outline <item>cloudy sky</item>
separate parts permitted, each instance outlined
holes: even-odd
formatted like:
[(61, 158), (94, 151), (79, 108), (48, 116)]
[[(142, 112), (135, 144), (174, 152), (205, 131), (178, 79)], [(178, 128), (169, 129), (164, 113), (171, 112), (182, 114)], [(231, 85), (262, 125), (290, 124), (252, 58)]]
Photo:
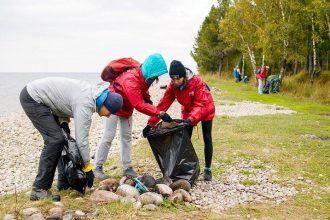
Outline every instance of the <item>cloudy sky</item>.
[(112, 59), (123, 57), (133, 57), (142, 62), (148, 54), (156, 52), (162, 53), (168, 64), (173, 59), (181, 60), (186, 66), (196, 69), (196, 64), (190, 55), (194, 40), (202, 22), (209, 11), (212, 4), (216, 4), (216, 0), (128, 0), (124, 1), (104, 0), (49, 0), (45, 1), (35, 0), (0, 0), (0, 72), (98, 72)]

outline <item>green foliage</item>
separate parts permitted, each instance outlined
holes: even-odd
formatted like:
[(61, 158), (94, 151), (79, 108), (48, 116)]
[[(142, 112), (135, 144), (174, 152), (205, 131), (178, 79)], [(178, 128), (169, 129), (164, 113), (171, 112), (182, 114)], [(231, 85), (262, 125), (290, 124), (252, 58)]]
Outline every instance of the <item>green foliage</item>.
[[(252, 76), (258, 67), (264, 64), (271, 66), (273, 73), (281, 73), (284, 77), (288, 71), (296, 73), (302, 70), (306, 72), (319, 72), (323, 70), (329, 70), (330, 64), (330, 2), (323, 0), (253, 0), (240, 0), (238, 1), (219, 1), (219, 6), (212, 6), (209, 14), (205, 19), (197, 36), (192, 55), (202, 73), (209, 72), (215, 72), (221, 63), (222, 57), (226, 59), (227, 66), (222, 67), (226, 72), (231, 71), (234, 65), (238, 64), (243, 54), (245, 57), (245, 68), (247, 75)], [(307, 80), (312, 75), (305, 75)]]
[(215, 72), (219, 70), (219, 64), (230, 51), (227, 51), (227, 44), (225, 44), (223, 38), (219, 33), (219, 21), (225, 17), (226, 11), (227, 6), (228, 7), (229, 1), (222, 1), (219, 7), (212, 6), (208, 16), (205, 19), (201, 27), (195, 40), (195, 44), (191, 53), (192, 56), (197, 63), (199, 67), (199, 72)]

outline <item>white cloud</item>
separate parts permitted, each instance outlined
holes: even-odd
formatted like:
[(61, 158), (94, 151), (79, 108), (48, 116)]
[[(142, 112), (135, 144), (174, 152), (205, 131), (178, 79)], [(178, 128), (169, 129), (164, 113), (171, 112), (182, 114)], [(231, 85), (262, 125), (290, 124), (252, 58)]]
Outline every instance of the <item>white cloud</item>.
[(178, 1), (170, 0), (111, 1), (101, 0), (97, 1), (87, 0), (51, 0), (45, 1), (31, 0), (27, 1), (7, 0), (0, 0), (0, 72), (12, 71), (21, 72), (19, 71), (40, 72), (46, 71), (55, 72), (99, 72), (109, 60), (125, 56), (130, 56), (142, 61), (149, 54), (155, 52), (162, 52), (168, 64), (172, 59), (179, 59), (186, 65), (194, 69), (197, 68), (190, 54), (198, 29), (207, 14), (212, 4), (216, 4), (216, 0), (182, 0)]

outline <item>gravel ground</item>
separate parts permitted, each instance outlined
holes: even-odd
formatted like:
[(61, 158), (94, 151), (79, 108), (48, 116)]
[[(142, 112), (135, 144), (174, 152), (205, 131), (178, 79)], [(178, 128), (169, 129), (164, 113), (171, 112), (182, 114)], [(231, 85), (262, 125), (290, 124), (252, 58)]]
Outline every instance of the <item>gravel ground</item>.
[[(42, 149), (43, 143), (41, 136), (29, 120), (22, 111), (0, 116), (0, 190), (0, 196), (13, 193), (16, 191), (28, 190), (31, 186), (36, 174), (40, 153)], [(257, 170), (253, 168), (253, 164), (257, 161), (241, 161), (225, 168), (227, 174), (223, 175), (228, 179), (215, 180), (210, 183), (199, 181), (192, 191), (192, 194), (194, 199), (193, 203), (201, 207), (212, 208), (221, 210), (238, 204), (269, 199), (280, 202), (285, 201), (286, 196), (293, 196), (296, 192), (294, 188), (285, 188), (272, 183), (268, 175), (272, 169)], [(276, 114), (280, 113), (289, 114), (295, 112), (278, 106), (243, 101), (238, 103), (221, 105), (216, 107), (216, 111), (217, 115), (227, 115), (231, 117), (236, 117), (250, 115)], [(102, 119), (96, 114), (93, 115), (93, 121), (90, 132), (90, 138), (91, 156), (95, 151), (96, 146), (102, 135)], [(148, 117), (138, 112), (134, 112), (133, 121), (133, 143), (142, 138), (142, 130), (146, 124)], [(159, 89), (159, 84), (149, 89), (153, 100), (156, 104), (162, 96), (165, 90)], [(168, 112), (174, 118), (180, 118), (180, 107), (178, 103), (174, 103)], [(257, 184), (246, 187), (239, 183), (245, 180), (244, 178), (250, 178), (251, 181)], [(111, 151), (118, 151), (118, 147), (119, 141), (117, 136), (113, 143)], [(246, 169), (255, 174), (251, 175), (240, 175), (241, 169)], [(74, 135), (73, 123), (70, 126)]]
[(204, 208), (209, 208), (222, 211), (240, 204), (244, 204), (252, 202), (266, 202), (281, 203), (286, 201), (288, 197), (294, 196), (297, 192), (291, 182), (282, 187), (276, 183), (278, 179), (276, 176), (276, 170), (270, 165), (266, 165), (258, 160), (245, 161), (247, 160), (239, 160), (231, 165), (223, 166), (224, 172), (221, 179), (212, 181), (210, 182), (198, 181), (195, 187), (193, 187), (191, 193), (193, 202), (197, 207)]

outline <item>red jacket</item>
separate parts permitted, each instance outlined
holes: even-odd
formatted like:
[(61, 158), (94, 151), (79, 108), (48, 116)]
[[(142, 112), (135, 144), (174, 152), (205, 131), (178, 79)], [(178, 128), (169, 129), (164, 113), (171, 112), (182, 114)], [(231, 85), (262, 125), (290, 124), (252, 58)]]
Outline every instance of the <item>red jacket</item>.
[[(183, 90), (180, 90), (174, 86), (175, 85), (171, 82), (164, 95), (157, 107), (161, 111), (167, 111), (176, 98), (181, 105), (181, 111), (182, 119), (190, 119), (195, 126), (199, 121), (207, 121), (212, 120), (215, 114), (215, 108), (213, 98), (209, 90), (207, 89), (206, 85), (200, 77), (195, 75), (188, 82), (186, 86)], [(150, 117), (148, 121), (148, 125), (155, 126), (160, 119), (157, 117)]]
[(259, 74), (258, 73), (257, 78), (261, 79), (265, 79), (266, 77), (266, 67), (262, 67)]
[(133, 113), (134, 108), (140, 112), (150, 116), (158, 116), (160, 112), (155, 106), (145, 103), (144, 98), (151, 98), (148, 91), (149, 87), (147, 85), (140, 69), (131, 69), (121, 74), (115, 79), (113, 83), (110, 84), (109, 89), (112, 92), (116, 92), (122, 95), (123, 99), (123, 106), (121, 110), (114, 115), (125, 117), (130, 117)]

